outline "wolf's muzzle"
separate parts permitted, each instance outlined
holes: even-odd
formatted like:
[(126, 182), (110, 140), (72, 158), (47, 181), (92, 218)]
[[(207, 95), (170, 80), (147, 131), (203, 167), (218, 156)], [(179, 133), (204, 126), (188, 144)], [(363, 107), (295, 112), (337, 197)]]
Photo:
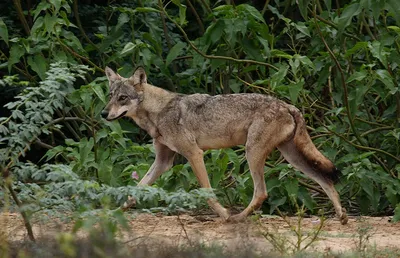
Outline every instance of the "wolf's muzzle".
[(106, 119), (109, 113), (107, 110), (102, 110), (101, 114), (102, 118), (105, 118)]

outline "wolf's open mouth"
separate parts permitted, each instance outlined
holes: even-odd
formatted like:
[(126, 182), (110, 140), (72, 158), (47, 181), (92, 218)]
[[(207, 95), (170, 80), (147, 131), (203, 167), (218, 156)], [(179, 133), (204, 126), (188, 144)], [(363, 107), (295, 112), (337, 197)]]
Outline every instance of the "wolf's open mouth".
[(127, 112), (128, 111), (125, 111), (122, 113), (117, 117), (111, 119), (107, 119), (105, 120), (112, 121), (118, 119), (124, 116)]

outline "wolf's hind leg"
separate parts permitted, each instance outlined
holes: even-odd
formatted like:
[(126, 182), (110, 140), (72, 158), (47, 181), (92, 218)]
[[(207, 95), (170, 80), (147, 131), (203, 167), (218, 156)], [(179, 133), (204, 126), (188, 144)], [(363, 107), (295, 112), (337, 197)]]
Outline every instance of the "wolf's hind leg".
[(290, 163), (296, 168), (317, 182), (323, 189), (326, 193), (333, 204), (337, 215), (342, 225), (344, 225), (348, 222), (348, 218), (345, 209), (341, 207), (340, 199), (339, 195), (335, 188), (332, 180), (329, 176), (329, 174), (319, 172), (319, 171), (312, 167), (306, 159), (303, 153), (299, 151), (297, 147), (292, 140), (278, 146), (278, 148), (281, 152), (285, 159)]

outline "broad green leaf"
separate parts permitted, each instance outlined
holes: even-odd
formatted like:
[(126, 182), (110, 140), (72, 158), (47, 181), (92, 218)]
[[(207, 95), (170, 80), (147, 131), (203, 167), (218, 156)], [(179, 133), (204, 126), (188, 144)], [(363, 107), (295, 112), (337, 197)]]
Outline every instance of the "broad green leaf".
[[(272, 200), (273, 201), (269, 201), (270, 207), (270, 213), (274, 213), (272, 212), (278, 207), (284, 204), (285, 204), (285, 203), (287, 199), (286, 197), (281, 197), (283, 198)], [(270, 200), (272, 199), (267, 199)]]
[(311, 37), (308, 27), (304, 24), (306, 23), (300, 22), (296, 23), (294, 23), (294, 25), (296, 28), (298, 30), (305, 35), (309, 37)]
[(116, 30), (122, 29), (120, 28), (125, 24), (130, 21), (130, 20), (129, 16), (125, 13), (121, 13), (119, 17), (118, 16), (118, 21), (116, 26), (115, 29)]
[(349, 5), (343, 10), (343, 11), (338, 21), (338, 32), (339, 34), (343, 33), (347, 26), (349, 26), (353, 17), (358, 15), (361, 12), (362, 8), (361, 8), (359, 3), (354, 3)]
[(261, 21), (259, 22), (265, 23), (264, 19), (259, 11), (254, 7), (248, 4), (242, 4), (237, 6), (237, 10), (241, 10), (245, 11), (249, 14), (256, 20)]
[(275, 49), (271, 50), (271, 57), (280, 57), (284, 58), (289, 59), (293, 58), (293, 56), (282, 51), (280, 50)]
[(48, 65), (47, 66), (47, 61), (43, 55), (39, 54), (35, 54), (33, 57), (31, 56), (28, 57), (28, 63), (33, 71), (34, 71), (38, 74), (41, 79), (41, 80), (45, 80), (46, 76), (47, 69)]
[(34, 15), (34, 19), (32, 20), (36, 21), (36, 19), (41, 13), (43, 11), (51, 7), (51, 4), (46, 1), (42, 0), (37, 6), (37, 7), (33, 12)]
[(392, 221), (392, 222), (396, 222), (400, 221), (400, 204), (398, 204), (395, 209), (394, 214)]
[(128, 42), (124, 47), (122, 51), (120, 52), (120, 56), (123, 57), (132, 53), (136, 47), (136, 46), (137, 45), (132, 42)]
[(216, 42), (220, 40), (224, 29), (225, 24), (223, 20), (221, 19), (222, 20), (217, 20), (217, 22), (208, 27), (204, 35), (205, 36), (207, 40), (207, 44), (211, 44)]
[(308, 11), (307, 9), (310, 2), (310, 0), (298, 0), (298, 6), (300, 10), (300, 12), (302, 16), (305, 19), (303, 20), (308, 20)]
[(358, 71), (353, 73), (347, 80), (346, 83), (349, 83), (355, 80), (357, 81), (361, 81), (362, 80), (367, 76), (367, 72), (364, 70), (363, 70), (358, 72)]
[(55, 8), (55, 13), (59, 13), (58, 12), (61, 6), (62, 0), (49, 0), (49, 1)]
[(134, 10), (137, 12), (144, 13), (155, 12), (159, 13), (160, 11), (154, 8), (150, 7), (139, 7)]
[(346, 51), (345, 56), (345, 57), (349, 57), (349, 56), (354, 54), (358, 52), (359, 50), (363, 50), (367, 49), (368, 45), (368, 42), (357, 42), (354, 46)]
[(0, 39), (4, 40), (8, 46), (8, 30), (6, 25), (3, 20), (3, 19), (0, 18)]
[(280, 19), (284, 21), (286, 21), (284, 22), (288, 24), (292, 21), (291, 20), (285, 17), (279, 13), (278, 9), (270, 5), (268, 5), (268, 9)]
[(296, 83), (292, 83), (288, 85), (288, 87), (290, 98), (292, 103), (296, 104), (297, 102), (298, 97), (300, 92), (303, 88), (304, 84), (304, 79), (302, 79), (302, 80)]
[(330, 12), (331, 8), (332, 2), (331, 0), (324, 0), (325, 6), (326, 6), (328, 11)]
[(80, 41), (73, 33), (73, 32), (65, 30), (62, 30), (61, 34), (64, 38), (63, 42), (67, 45), (73, 48), (76, 52), (81, 53), (85, 53), (85, 51), (82, 46)]
[[(225, 26), (224, 31), (226, 35), (226, 38), (228, 42), (231, 46), (234, 46), (237, 40), (236, 34), (236, 30), (234, 24), (234, 20), (232, 19), (224, 19)], [(243, 38), (246, 39), (248, 38)]]
[(375, 71), (377, 72), (376, 73), (378, 77), (378, 78), (381, 82), (385, 84), (385, 86), (389, 89), (391, 94), (393, 94), (397, 91), (396, 90), (393, 80), (392, 76), (391, 76), (387, 70), (379, 69)]
[(312, 211), (314, 208), (316, 203), (314, 199), (310, 196), (310, 192), (305, 188), (304, 187), (300, 187), (298, 193), (298, 197), (308, 209)]
[[(367, 9), (371, 10), (372, 13), (375, 20), (378, 20), (380, 15), (383, 10), (382, 7), (384, 7), (386, 0), (375, 0), (370, 2), (371, 6)], [(368, 8), (363, 7), (366, 9)]]
[(13, 44), (11, 47), (10, 52), (10, 56), (8, 60), (8, 70), (10, 73), (12, 65), (19, 62), (20, 58), (25, 54), (25, 48), (18, 44)]
[(96, 84), (92, 84), (92, 88), (95, 93), (100, 100), (104, 103), (106, 103), (106, 100), (105, 95), (101, 86), (101, 84), (100, 84), (94, 83)]
[(280, 66), (278, 71), (274, 73), (271, 77), (271, 87), (273, 91), (277, 86), (279, 86), (281, 84), (284, 79), (286, 75), (288, 70), (288, 66), (287, 65), (283, 65), (281, 66)]
[(94, 145), (94, 141), (91, 137), (88, 141), (86, 137), (79, 142), (79, 150), (80, 158), (79, 162), (82, 164), (86, 163), (90, 153)]
[(387, 5), (386, 9), (390, 12), (388, 14), (394, 17), (396, 21), (397, 25), (400, 25), (400, 6), (398, 0), (386, 0), (386, 5)]
[(182, 4), (181, 4), (180, 0), (172, 0), (173, 3), (178, 6), (179, 10), (179, 23), (181, 26), (184, 25), (184, 24), (186, 20), (186, 6)]
[(36, 19), (31, 29), (32, 40), (33, 39), (35, 40), (43, 38), (43, 33), (44, 21), (43, 16), (41, 16), (37, 19)]
[(242, 44), (244, 52), (246, 53), (249, 59), (257, 60), (261, 61), (262, 59), (262, 55), (259, 48), (258, 48), (254, 42), (246, 37), (242, 39)]
[(257, 36), (258, 41), (260, 42), (263, 47), (263, 51), (264, 55), (263, 58), (267, 58), (271, 56), (271, 52), (269, 46), (269, 42), (265, 39), (263, 37)]
[(56, 17), (58, 16), (53, 16), (48, 13), (47, 13), (44, 18), (44, 22), (46, 29), (47, 32), (52, 33), (54, 32), (54, 27), (56, 23), (58, 18)]
[(372, 55), (380, 61), (382, 65), (384, 65), (387, 69), (387, 56), (390, 54), (384, 48), (383, 44), (380, 43), (382, 42), (376, 41), (375, 41), (371, 43), (369, 41), (368, 46)]
[(398, 34), (400, 34), (400, 27), (396, 26), (388, 26), (387, 28), (394, 31)]
[(315, 68), (315, 66), (313, 62), (306, 56), (301, 56), (297, 54), (296, 53), (293, 57), (293, 58), (298, 59), (301, 63), (302, 64), (314, 70)]
[(172, 47), (168, 54), (166, 58), (166, 66), (167, 66), (177, 57), (181, 54), (183, 50), (186, 46), (186, 43), (179, 41), (176, 45)]

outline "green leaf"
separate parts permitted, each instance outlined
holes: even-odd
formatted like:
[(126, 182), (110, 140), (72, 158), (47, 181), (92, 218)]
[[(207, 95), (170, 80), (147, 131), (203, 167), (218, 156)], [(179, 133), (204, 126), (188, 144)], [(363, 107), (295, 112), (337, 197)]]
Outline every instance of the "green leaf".
[(296, 23), (294, 23), (294, 25), (296, 28), (298, 30), (305, 35), (309, 37), (311, 37), (308, 27), (304, 24), (306, 23), (300, 22)]
[(100, 84), (93, 84), (92, 87), (93, 90), (99, 99), (104, 103), (106, 103), (106, 100), (105, 95), (102, 88)]
[(25, 54), (25, 48), (18, 44), (13, 44), (11, 47), (10, 52), (10, 56), (8, 62), (8, 70), (10, 73), (12, 65), (19, 62), (20, 58)]
[(120, 52), (120, 56), (123, 57), (127, 55), (132, 53), (136, 47), (136, 46), (137, 45), (132, 42), (128, 42), (124, 47), (122, 51)]
[(330, 0), (324, 0), (324, 2), (329, 12), (330, 12), (331, 8), (332, 1)]
[(223, 20), (221, 19), (222, 20), (217, 20), (217, 22), (208, 27), (204, 35), (206, 37), (208, 45), (209, 44), (214, 43), (221, 39), (221, 36), (224, 30), (225, 24)]
[(144, 13), (155, 12), (159, 13), (160, 11), (154, 8), (150, 7), (139, 7), (134, 10), (137, 12)]
[(49, 1), (55, 8), (55, 13), (59, 13), (58, 12), (61, 6), (62, 0), (49, 0)]
[(390, 12), (388, 14), (394, 17), (398, 26), (400, 23), (400, 6), (398, 0), (386, 0), (386, 5), (388, 6), (384, 8)]
[(298, 180), (294, 178), (289, 178), (291, 179), (286, 179), (284, 184), (285, 186), (286, 191), (287, 191), (289, 196), (297, 196), (298, 192), (298, 188), (299, 188), (298, 184)]
[(398, 204), (395, 209), (394, 214), (392, 221), (392, 222), (396, 222), (400, 221), (400, 204)]
[(181, 4), (180, 0), (172, 0), (173, 3), (179, 7), (179, 23), (181, 26), (184, 25), (184, 24), (186, 20), (186, 6), (182, 4)]
[(300, 12), (302, 16), (305, 19), (303, 20), (308, 20), (308, 11), (307, 9), (310, 2), (310, 0), (298, 0), (298, 6), (300, 10)]
[(396, 91), (395, 85), (394, 84), (393, 79), (387, 70), (380, 69), (376, 70), (376, 72), (377, 75), (379, 80), (389, 89), (391, 94), (394, 94)]
[(383, 44), (380, 43), (382, 42), (376, 41), (375, 41), (371, 43), (369, 41), (368, 46), (368, 47), (370, 50), (371, 54), (381, 62), (381, 64), (387, 68), (387, 56), (390, 54), (384, 48)]
[(272, 50), (271, 51), (271, 57), (283, 57), (281, 58), (291, 59), (293, 56), (284, 52), (285, 51), (277, 50), (278, 49), (274, 49)]
[(277, 86), (279, 86), (287, 74), (288, 68), (288, 66), (287, 65), (284, 65), (280, 66), (278, 71), (274, 73), (271, 77), (271, 87), (273, 91)]
[[(279, 199), (275, 199), (271, 201), (269, 201), (270, 207), (270, 213), (274, 213), (272, 212), (278, 207), (284, 204), (285, 204), (285, 203), (287, 199), (286, 197), (283, 197)], [(272, 199), (267, 199), (270, 200)]]
[(47, 32), (52, 33), (53, 33), (55, 24), (56, 24), (58, 18), (56, 17), (58, 16), (53, 16), (48, 13), (47, 13), (44, 18), (44, 22), (45, 26)]
[(37, 6), (37, 8), (32, 12), (34, 15), (34, 16), (33, 20), (36, 21), (36, 19), (41, 13), (43, 11), (51, 7), (50, 3), (47, 2), (42, 0)]
[(362, 80), (366, 77), (367, 77), (367, 72), (365, 70), (361, 70), (363, 71), (355, 72), (347, 79), (346, 83), (349, 83), (355, 80), (357, 81), (361, 81)]
[(345, 57), (349, 57), (349, 56), (354, 54), (358, 52), (359, 50), (363, 50), (367, 49), (368, 45), (368, 42), (357, 42), (352, 48), (347, 50), (345, 54)]
[(184, 48), (186, 47), (186, 43), (179, 41), (176, 45), (172, 47), (168, 54), (166, 58), (166, 66), (167, 66), (177, 57), (182, 53)]
[(400, 34), (400, 27), (396, 26), (388, 26), (387, 28), (394, 31), (398, 34)]
[(8, 30), (6, 25), (3, 20), (3, 19), (0, 18), (0, 38), (4, 40), (6, 43), (8, 47), (8, 39), (9, 41), (8, 34)]
[(259, 22), (265, 23), (265, 21), (260, 12), (254, 7), (248, 4), (241, 4), (237, 6), (237, 10), (240, 10), (245, 11), (249, 14), (256, 20), (261, 21)]
[(290, 98), (292, 103), (296, 104), (297, 102), (298, 97), (300, 92), (303, 88), (304, 84), (304, 80), (302, 77), (302, 80), (296, 83), (292, 83), (289, 85), (288, 86)]
[(43, 55), (39, 54), (35, 54), (33, 57), (31, 56), (28, 57), (28, 63), (33, 71), (34, 71), (38, 74), (41, 79), (41, 80), (45, 80), (46, 76), (47, 68), (47, 62)]
[(359, 3), (354, 3), (352, 4), (347, 6), (343, 11), (338, 21), (338, 33), (341, 34), (343, 33), (347, 26), (349, 26), (353, 17), (357, 15), (361, 12), (362, 8), (361, 8)]

